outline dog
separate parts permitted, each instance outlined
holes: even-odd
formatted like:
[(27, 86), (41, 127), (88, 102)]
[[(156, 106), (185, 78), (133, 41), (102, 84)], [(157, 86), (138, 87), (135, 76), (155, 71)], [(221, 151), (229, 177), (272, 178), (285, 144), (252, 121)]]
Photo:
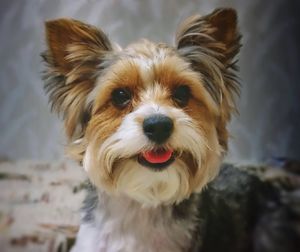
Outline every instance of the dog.
[(198, 206), (202, 189), (219, 174), (220, 165), (228, 149), (228, 134), (227, 125), (233, 114), (237, 111), (235, 100), (239, 93), (240, 87), (237, 77), (236, 57), (241, 47), (241, 36), (238, 29), (236, 10), (229, 8), (222, 8), (204, 16), (197, 15), (189, 17), (178, 26), (175, 46), (142, 40), (123, 48), (109, 40), (102, 30), (73, 19), (58, 19), (45, 22), (47, 50), (42, 54), (46, 67), (44, 74), (45, 86), (52, 109), (62, 116), (68, 141), (66, 151), (69, 156), (80, 163), (87, 174), (91, 183), (91, 188), (84, 203), (82, 221), (73, 252), (83, 252), (105, 251), (114, 252), (161, 251), (166, 252), (195, 251), (201, 243), (201, 236), (198, 232), (199, 224)]

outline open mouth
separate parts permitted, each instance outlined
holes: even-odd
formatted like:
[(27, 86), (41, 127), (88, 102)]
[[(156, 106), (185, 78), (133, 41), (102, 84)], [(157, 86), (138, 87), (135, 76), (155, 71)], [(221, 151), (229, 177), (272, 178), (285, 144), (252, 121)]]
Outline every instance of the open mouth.
[(142, 165), (151, 168), (156, 171), (160, 171), (167, 167), (169, 165), (175, 160), (175, 156), (173, 150), (166, 150), (162, 148), (161, 148), (153, 150), (142, 152), (138, 157), (138, 162)]

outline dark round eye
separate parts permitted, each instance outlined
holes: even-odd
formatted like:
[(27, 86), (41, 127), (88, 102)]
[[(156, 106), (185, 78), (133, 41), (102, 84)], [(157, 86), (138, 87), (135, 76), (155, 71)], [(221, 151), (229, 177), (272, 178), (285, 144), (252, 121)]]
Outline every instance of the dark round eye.
[(123, 108), (127, 106), (129, 103), (131, 99), (131, 93), (129, 89), (125, 88), (119, 88), (114, 90), (113, 89), (111, 96), (112, 102), (115, 106), (119, 108)]
[(191, 96), (190, 88), (189, 87), (185, 85), (181, 85), (181, 86), (176, 87), (173, 92), (173, 100), (181, 107), (183, 107), (187, 105), (189, 100)]

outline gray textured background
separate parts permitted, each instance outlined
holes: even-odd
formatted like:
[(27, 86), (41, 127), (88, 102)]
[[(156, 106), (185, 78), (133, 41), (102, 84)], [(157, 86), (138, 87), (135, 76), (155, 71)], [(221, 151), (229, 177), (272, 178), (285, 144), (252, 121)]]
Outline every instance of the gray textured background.
[(1, 38), (0, 57), (0, 156), (21, 159), (54, 159), (61, 158), (64, 141), (61, 122), (55, 116), (50, 114), (40, 78), (42, 66), (39, 54), (45, 47), (43, 21), (60, 17), (72, 17), (103, 28), (111, 39), (123, 45), (142, 37), (154, 40), (173, 43), (173, 37), (178, 22), (190, 14), (199, 13), (205, 14), (217, 7), (224, 6), (234, 7), (238, 10), (244, 46), (240, 55), (241, 78), (243, 86), (241, 99), (239, 100), (240, 116), (235, 118), (230, 126), (233, 137), (231, 141), (229, 159), (235, 161), (264, 161), (273, 156), (300, 157), (300, 88), (299, 77), (300, 67), (299, 39), (298, 32), (300, 25), (299, 19), (300, 1), (269, 0), (233, 1), (210, 0), (202, 1), (187, 1), (157, 0), (147, 1), (127, 0), (123, 1), (53, 0), (22, 0), (0, 0), (0, 34)]

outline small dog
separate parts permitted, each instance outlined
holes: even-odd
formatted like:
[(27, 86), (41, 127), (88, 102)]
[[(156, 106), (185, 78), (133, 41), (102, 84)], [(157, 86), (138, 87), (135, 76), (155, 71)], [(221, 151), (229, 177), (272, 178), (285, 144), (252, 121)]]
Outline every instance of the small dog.
[(99, 29), (72, 19), (60, 19), (46, 22), (46, 37), (48, 49), (42, 56), (47, 65), (44, 77), (46, 82), (45, 86), (53, 109), (63, 116), (68, 141), (67, 152), (74, 159), (81, 163), (93, 186), (84, 204), (83, 219), (73, 252), (107, 251), (111, 252), (124, 251), (132, 252), (137, 251), (196, 251), (199, 243), (197, 207), (201, 190), (218, 174), (220, 164), (227, 150), (228, 134), (226, 126), (236, 108), (234, 100), (239, 91), (239, 85), (236, 79), (236, 63), (235, 58), (240, 48), (240, 36), (237, 26), (237, 15), (234, 9), (218, 9), (205, 16), (196, 15), (185, 20), (178, 28), (175, 46), (142, 40), (123, 49), (110, 41), (106, 35)]

